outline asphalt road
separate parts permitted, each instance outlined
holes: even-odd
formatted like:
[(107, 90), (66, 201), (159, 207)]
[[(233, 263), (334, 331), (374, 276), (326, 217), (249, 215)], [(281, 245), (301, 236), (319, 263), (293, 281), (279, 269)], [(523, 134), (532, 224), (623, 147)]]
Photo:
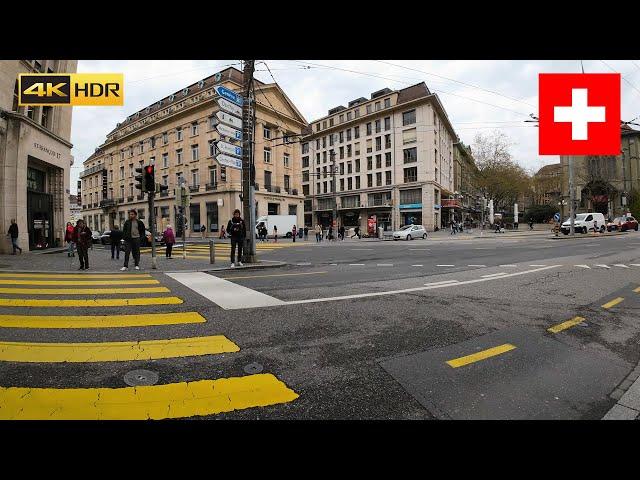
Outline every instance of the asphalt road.
[[(225, 393), (225, 406), (213, 408), (187, 408), (177, 389), (153, 393), (165, 407), (148, 416), (152, 418), (317, 419), (599, 419), (616, 402), (609, 395), (640, 360), (638, 317), (640, 276), (640, 235), (633, 232), (628, 235), (571, 240), (551, 240), (544, 237), (419, 240), (408, 242), (347, 241), (335, 244), (308, 242), (263, 252), (261, 257), (290, 263), (285, 268), (215, 272), (216, 280), (206, 274), (188, 273), (183, 276), (144, 271), (149, 277), (115, 279), (116, 285), (66, 285), (55, 279), (51, 285), (13, 284), (18, 277), (1, 278), (5, 289), (34, 289), (33, 293), (4, 290), (0, 297), (0, 403), (0, 416), (24, 402), (28, 411), (35, 389), (52, 397), (70, 389), (100, 390), (98, 398), (127, 389), (125, 374), (142, 368), (158, 376), (149, 389), (210, 380), (218, 392), (223, 378), (249, 382), (237, 392)], [(74, 299), (78, 300), (179, 298), (180, 303), (90, 306), (18, 306), (7, 299)], [(105, 323), (119, 315), (143, 314), (140, 322), (172, 313), (201, 314), (203, 322), (159, 325), (115, 326)], [(201, 338), (221, 335), (237, 347), (202, 353), (192, 344), (169, 355), (168, 339)], [(137, 288), (166, 288), (165, 293), (44, 294), (39, 290), (50, 289)], [(107, 360), (113, 342), (131, 342), (146, 352), (137, 361), (126, 352)], [(36, 414), (57, 416), (64, 410), (86, 412), (68, 401), (59, 409), (35, 408)], [(57, 361), (41, 344), (60, 343), (64, 361)], [(102, 352), (85, 353), (80, 343), (103, 343)], [(121, 411), (133, 412), (137, 397), (126, 398)], [(85, 316), (74, 325), (59, 323), (68, 315)], [(156, 358), (143, 358), (155, 349), (148, 341), (161, 343)], [(132, 280), (157, 280), (158, 284), (125, 284)], [(37, 325), (26, 315), (41, 317)]]

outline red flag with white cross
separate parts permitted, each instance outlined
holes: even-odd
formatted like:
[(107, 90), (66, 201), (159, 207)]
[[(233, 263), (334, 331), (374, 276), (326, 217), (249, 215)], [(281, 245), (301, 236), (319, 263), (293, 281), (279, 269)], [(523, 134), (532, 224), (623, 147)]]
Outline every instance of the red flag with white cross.
[(539, 78), (539, 155), (621, 155), (621, 77), (619, 73), (574, 74), (540, 73)]

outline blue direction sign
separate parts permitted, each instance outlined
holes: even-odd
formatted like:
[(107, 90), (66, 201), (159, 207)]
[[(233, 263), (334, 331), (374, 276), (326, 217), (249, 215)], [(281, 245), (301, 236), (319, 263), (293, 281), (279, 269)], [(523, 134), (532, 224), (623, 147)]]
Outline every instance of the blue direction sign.
[(559, 213), (555, 213), (554, 216), (554, 220), (557, 222), (561, 221), (560, 220), (560, 215)]
[(236, 104), (236, 105), (243, 106), (243, 99), (241, 95), (239, 95), (231, 90), (222, 86), (215, 86), (214, 89), (218, 95)]
[(233, 155), (240, 157), (242, 156), (242, 148), (222, 141), (216, 142), (216, 146), (221, 153)]
[(214, 128), (222, 135), (228, 137), (232, 139), (242, 141), (242, 131), (233, 128), (224, 124), (220, 123)]

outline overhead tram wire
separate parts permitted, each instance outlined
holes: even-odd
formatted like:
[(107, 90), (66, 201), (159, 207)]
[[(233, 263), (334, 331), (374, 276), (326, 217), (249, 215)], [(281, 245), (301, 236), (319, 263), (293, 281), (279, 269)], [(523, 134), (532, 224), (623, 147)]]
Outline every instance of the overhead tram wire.
[(637, 92), (640, 94), (640, 90), (633, 84), (628, 80), (625, 77), (622, 73), (617, 70), (616, 70), (603, 60), (598, 60), (614, 72), (616, 73), (620, 73), (622, 79), (628, 84)]

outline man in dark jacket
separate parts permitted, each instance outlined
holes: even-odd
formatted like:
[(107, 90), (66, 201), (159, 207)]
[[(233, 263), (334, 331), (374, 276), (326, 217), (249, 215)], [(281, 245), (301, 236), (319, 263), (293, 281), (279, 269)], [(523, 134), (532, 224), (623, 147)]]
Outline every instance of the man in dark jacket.
[(11, 239), (13, 250), (13, 255), (15, 255), (18, 249), (22, 255), (22, 249), (18, 245), (17, 241), (19, 234), (18, 226), (15, 219), (11, 219), (11, 224), (8, 231), (8, 235)]
[(137, 218), (137, 212), (134, 208), (129, 211), (129, 218), (124, 222), (122, 233), (126, 244), (124, 265), (121, 269), (122, 272), (128, 269), (128, 267), (130, 254), (133, 253), (133, 256), (136, 270), (140, 270), (139, 264), (140, 260), (140, 245), (145, 236), (145, 227), (143, 222)]
[(79, 270), (85, 270), (89, 269), (88, 254), (88, 250), (92, 242), (92, 232), (86, 225), (84, 221), (81, 218), (77, 223), (74, 229), (73, 240), (76, 244), (80, 265)]
[(123, 237), (123, 232), (119, 229), (118, 225), (114, 225), (109, 234), (110, 241), (111, 247), (111, 258), (119, 259), (119, 256), (121, 241)]
[[(231, 220), (229, 220), (227, 227), (227, 233), (230, 237), (231, 243), (231, 263), (230, 267), (241, 266), (243, 265), (241, 261), (242, 257), (243, 245), (246, 235), (246, 228), (244, 220), (240, 217), (240, 210), (236, 209)], [(237, 265), (235, 262), (235, 255), (236, 245), (238, 250)]]

